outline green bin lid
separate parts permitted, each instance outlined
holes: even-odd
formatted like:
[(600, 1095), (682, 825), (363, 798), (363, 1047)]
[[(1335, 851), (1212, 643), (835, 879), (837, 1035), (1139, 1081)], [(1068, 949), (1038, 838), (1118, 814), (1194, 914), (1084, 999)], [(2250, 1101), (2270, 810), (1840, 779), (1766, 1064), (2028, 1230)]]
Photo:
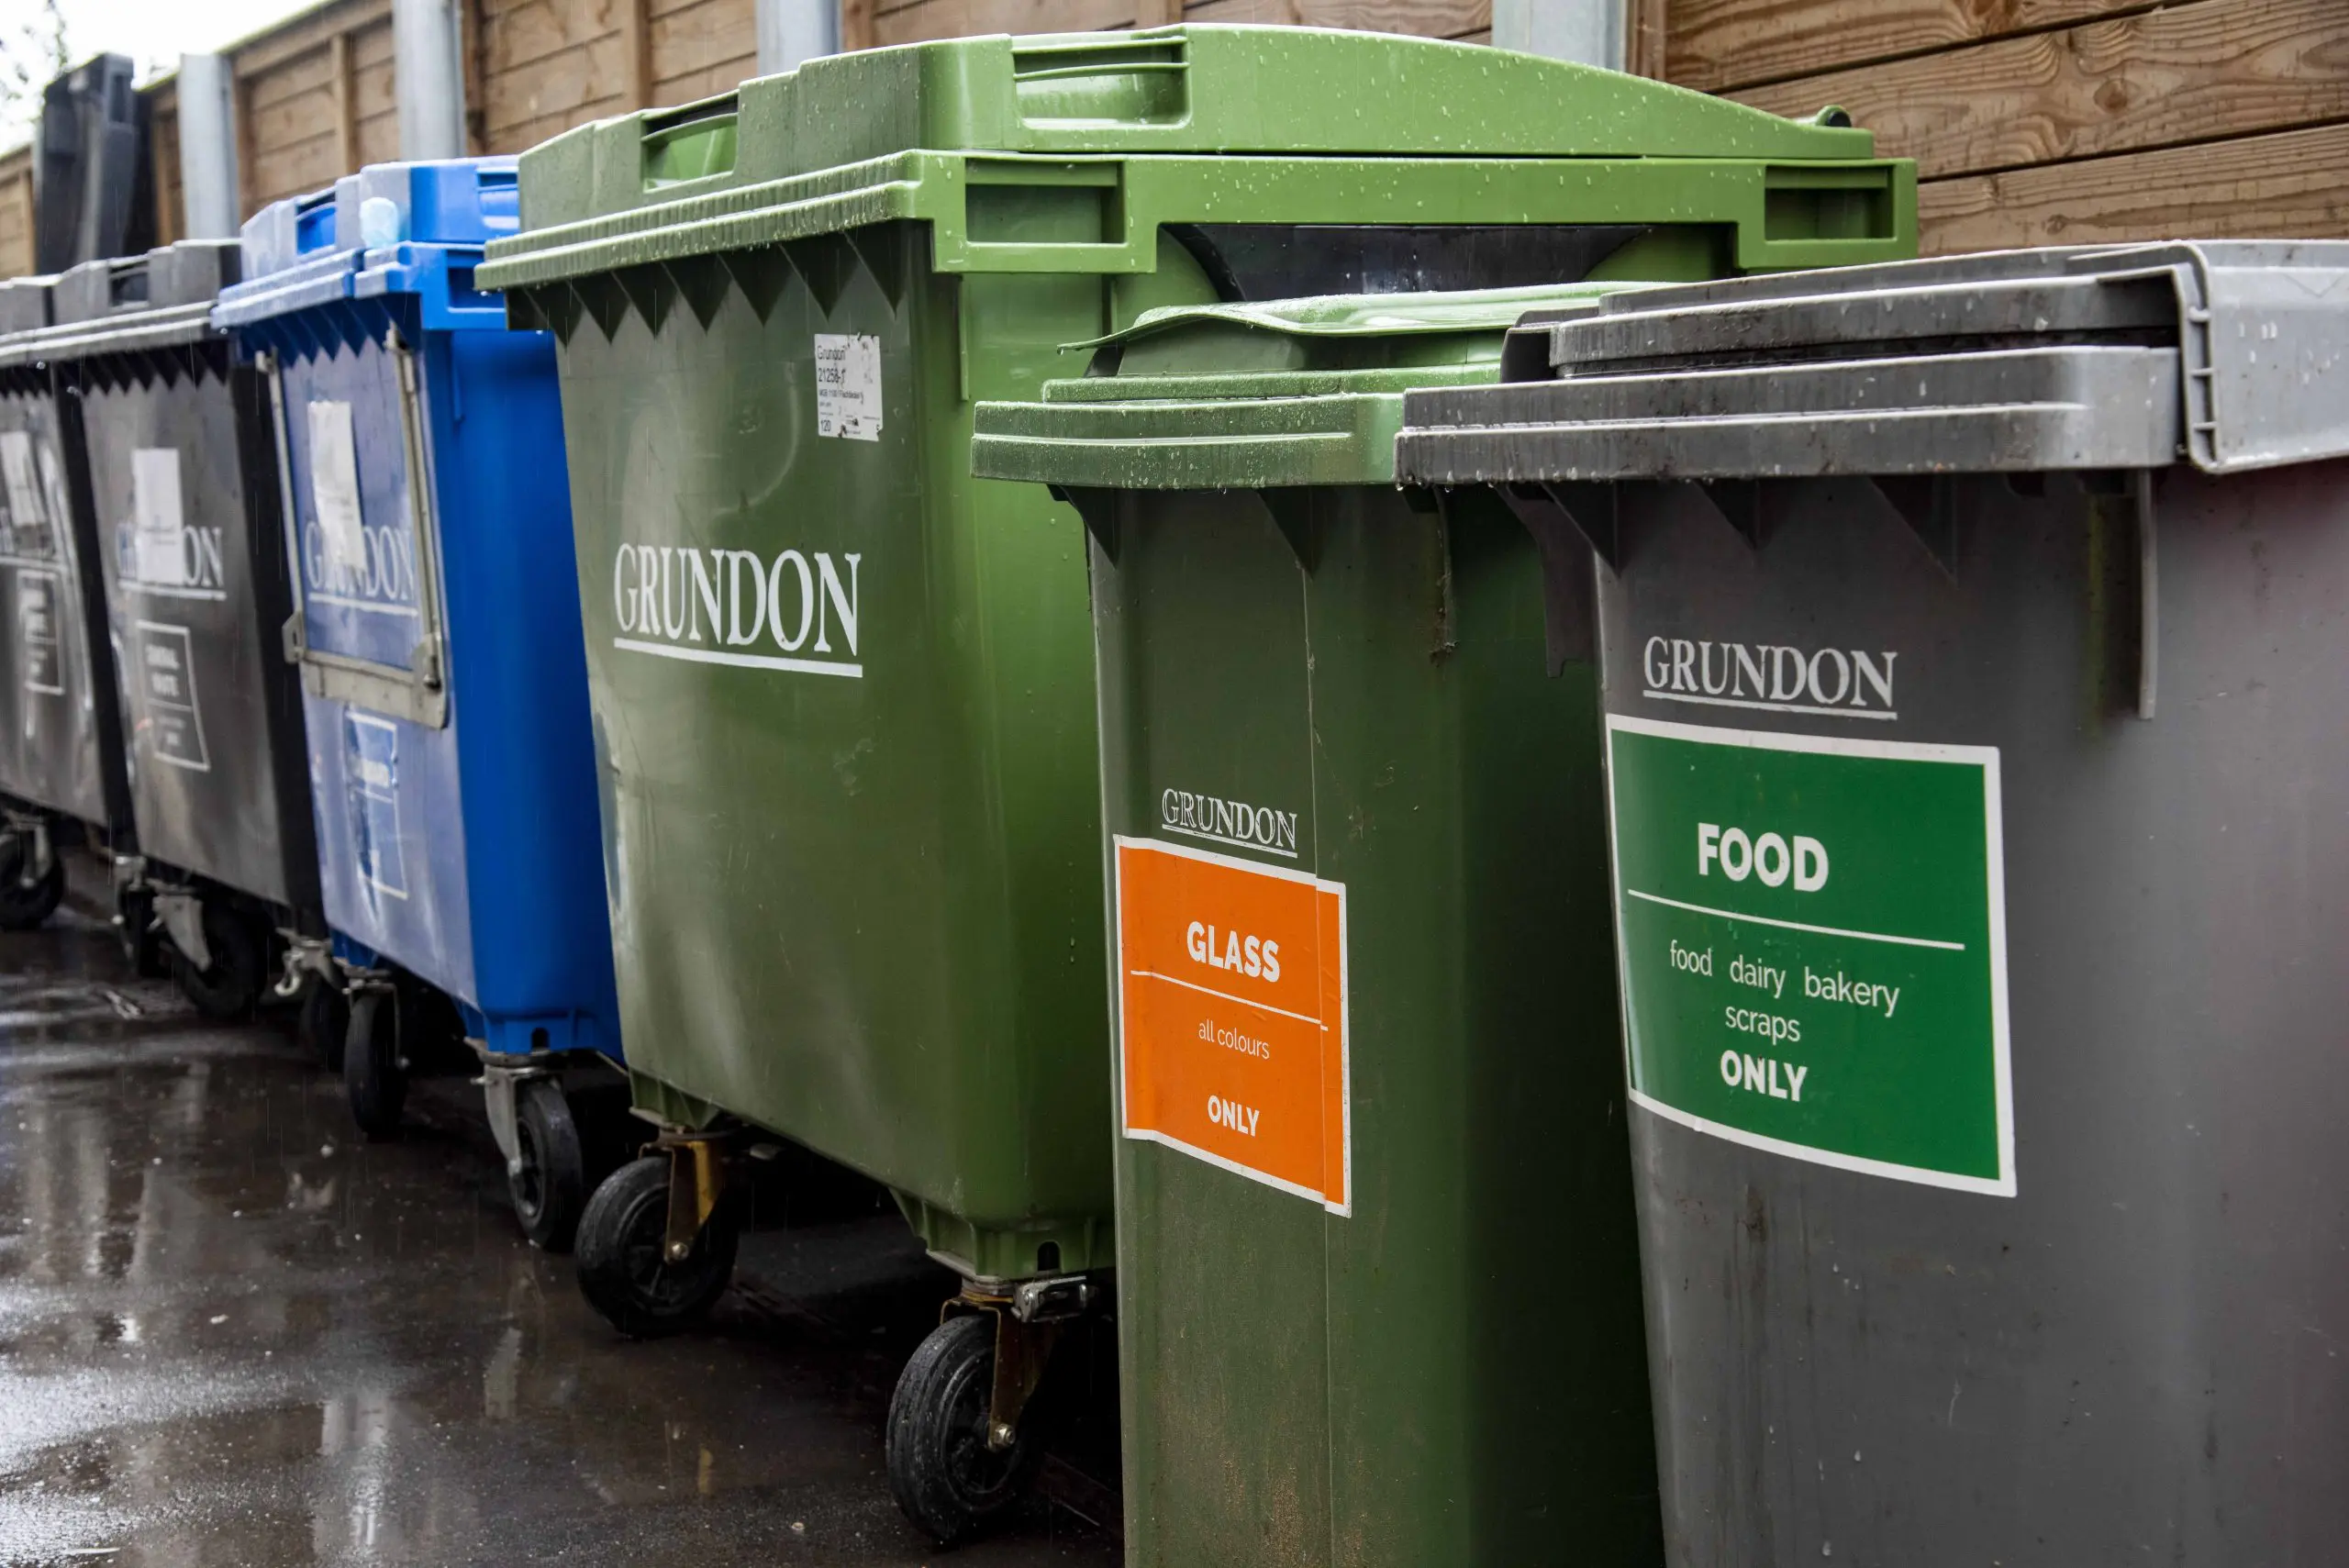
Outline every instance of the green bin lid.
[[(609, 118), (558, 135), (520, 157), (521, 234), (490, 245), (481, 286), (511, 288), (912, 217), (961, 210), (962, 186), (1041, 180), (1032, 166), (1014, 181), (1008, 161), (1061, 161), (1061, 183), (1115, 184), (1115, 159), (1691, 160), (1835, 166), (1876, 205), (1861, 232), (1795, 221), (1804, 239), (1869, 242), (1865, 255), (1814, 254), (1774, 265), (1881, 259), (1913, 248), (1913, 167), (1873, 159), (1874, 139), (1832, 110), (1802, 123), (1680, 87), (1565, 61), (1437, 39), (1302, 28), (1186, 24), (1130, 32), (965, 38), (826, 56), (693, 105)], [(1436, 195), (1421, 222), (1444, 223), (1442, 171), (1430, 171)], [(1152, 270), (1155, 247), (1146, 254), (1082, 270)], [(1217, 177), (1243, 203), (1252, 174), (1225, 169)]]
[(1640, 285), (1613, 282), (1449, 293), (1328, 296), (1287, 301), (1170, 307), (1148, 311), (1123, 331), (1075, 348), (1096, 348), (1095, 374), (1046, 383), (1041, 402), (981, 402), (976, 411), (972, 470), (980, 477), (1039, 482), (1073, 489), (1223, 489), (1391, 484), (1406, 391), (1497, 383), (1507, 331), (1527, 316), (1556, 320), (1595, 309), (1600, 296)]

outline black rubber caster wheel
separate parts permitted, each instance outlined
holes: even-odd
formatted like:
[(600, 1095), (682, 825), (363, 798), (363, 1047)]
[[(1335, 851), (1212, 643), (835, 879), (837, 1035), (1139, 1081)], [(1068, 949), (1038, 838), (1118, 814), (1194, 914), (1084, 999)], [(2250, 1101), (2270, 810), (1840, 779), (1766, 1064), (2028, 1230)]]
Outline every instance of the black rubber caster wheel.
[(340, 985), (313, 974), (305, 981), (297, 1018), (297, 1038), (304, 1047), (313, 1052), (328, 1073), (341, 1073), (350, 1019), (349, 999)]
[(660, 1338), (684, 1330), (705, 1316), (731, 1281), (738, 1237), (733, 1204), (722, 1200), (701, 1230), (688, 1257), (672, 1264), (664, 1256), (671, 1165), (667, 1155), (651, 1155), (625, 1164), (596, 1188), (581, 1217), (574, 1241), (577, 1275), (584, 1296), (618, 1331), (634, 1339)]
[(525, 1082), (517, 1097), (517, 1134), (521, 1167), (508, 1172), (509, 1193), (523, 1232), (531, 1244), (552, 1253), (571, 1251), (586, 1199), (585, 1166), (581, 1136), (566, 1097), (558, 1084), (543, 1078)]
[(986, 1443), (995, 1355), (996, 1319), (992, 1314), (975, 1313), (951, 1318), (925, 1339), (903, 1370), (893, 1395), (887, 1424), (886, 1460), (890, 1486), (904, 1515), (942, 1548), (966, 1538), (1020, 1498), (1041, 1459), (1032, 1403), (1011, 1448), (997, 1452)]
[(351, 999), (342, 1064), (343, 1079), (354, 1120), (368, 1138), (385, 1139), (395, 1135), (400, 1124), (407, 1085), (406, 1066), (401, 1051), (398, 996), (386, 987), (370, 986)]
[(171, 947), (170, 962), (176, 984), (201, 1016), (219, 1022), (249, 1018), (258, 1002), (265, 982), (266, 944), (262, 935), (244, 914), (224, 904), (206, 901), (200, 911), (205, 941), (209, 950), (209, 967), (200, 970), (175, 946)]
[(0, 929), (30, 930), (43, 924), (61, 904), (65, 889), (66, 876), (63, 860), (53, 852), (48, 873), (28, 884), (21, 876), (32, 851), (32, 844), (22, 835), (11, 834), (0, 840)]

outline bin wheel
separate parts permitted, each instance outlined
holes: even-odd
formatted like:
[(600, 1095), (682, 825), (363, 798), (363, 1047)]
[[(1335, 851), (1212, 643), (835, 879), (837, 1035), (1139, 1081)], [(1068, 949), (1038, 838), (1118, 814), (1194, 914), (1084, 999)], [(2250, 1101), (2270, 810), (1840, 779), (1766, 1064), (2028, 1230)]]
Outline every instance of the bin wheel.
[(168, 957), (177, 986), (203, 1017), (215, 1020), (232, 1020), (248, 1017), (258, 1002), (266, 976), (264, 946), (252, 923), (239, 911), (217, 902), (206, 902), (202, 908), (203, 933), (212, 960), (209, 969), (199, 970), (173, 945)]
[(12, 833), (0, 841), (0, 929), (27, 930), (39, 927), (61, 904), (65, 889), (66, 874), (62, 857), (52, 852), (50, 869), (44, 875), (28, 884), (23, 882), (20, 874), (29, 850), (24, 836)]
[(574, 1246), (578, 1280), (584, 1297), (622, 1334), (640, 1339), (665, 1337), (688, 1328), (707, 1312), (730, 1282), (737, 1247), (737, 1225), (732, 1202), (721, 1200), (696, 1239), (692, 1251), (682, 1262), (671, 1263), (664, 1259), (671, 1164), (665, 1154), (636, 1159), (615, 1173), (595, 1190), (578, 1224)]
[(390, 1138), (399, 1128), (406, 1090), (406, 1069), (400, 1054), (397, 997), (385, 988), (371, 987), (361, 992), (350, 1004), (348, 1030), (341, 1066), (347, 1095), (355, 1122), (372, 1139)]
[(892, 1490), (903, 1513), (943, 1548), (963, 1538), (1019, 1499), (1042, 1459), (1032, 1419), (1022, 1421), (1010, 1449), (992, 1451), (985, 1441), (992, 1397), (996, 1322), (992, 1312), (952, 1317), (925, 1339), (903, 1370), (892, 1397), (887, 1424), (886, 1465)]
[(534, 1246), (557, 1254), (572, 1250), (587, 1193), (582, 1140), (566, 1096), (556, 1083), (538, 1078), (521, 1086), (516, 1128), (520, 1165), (508, 1173), (509, 1194), (524, 1235)]
[(327, 1072), (342, 1072), (345, 1042), (350, 1023), (350, 1004), (340, 986), (312, 974), (305, 985), (297, 1022), (297, 1037), (302, 1046), (314, 1052)]

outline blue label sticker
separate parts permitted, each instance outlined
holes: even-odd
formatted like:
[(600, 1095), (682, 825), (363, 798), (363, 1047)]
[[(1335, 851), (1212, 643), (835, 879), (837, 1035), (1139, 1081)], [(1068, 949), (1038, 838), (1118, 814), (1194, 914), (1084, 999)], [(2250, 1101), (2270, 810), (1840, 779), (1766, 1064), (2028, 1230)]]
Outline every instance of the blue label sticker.
[(347, 783), (355, 855), (362, 883), (380, 893), (404, 899), (407, 896), (402, 853), (397, 795), (398, 729), (394, 723), (346, 709), (344, 718)]

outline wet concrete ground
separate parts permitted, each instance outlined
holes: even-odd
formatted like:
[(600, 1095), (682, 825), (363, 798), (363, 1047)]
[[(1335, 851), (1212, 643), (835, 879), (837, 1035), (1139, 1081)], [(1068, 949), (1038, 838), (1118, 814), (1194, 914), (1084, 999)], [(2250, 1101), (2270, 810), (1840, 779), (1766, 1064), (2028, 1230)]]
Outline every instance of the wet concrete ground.
[(516, 1233), (475, 1092), (456, 1077), (420, 1084), (402, 1139), (371, 1145), (353, 1131), (340, 1090), (276, 1023), (208, 1028), (162, 983), (131, 978), (91, 906), (73, 903), (41, 933), (0, 935), (0, 1566), (368, 1563), (855, 1564), (1115, 1564), (1115, 1506), (1089, 1451), (1063, 1449), (1028, 1507), (981, 1541), (941, 1555), (901, 1520), (883, 1473), (882, 1421), (898, 1366), (935, 1316), (941, 1284), (892, 1214), (848, 1212), (747, 1235), (738, 1285), (700, 1331), (659, 1344), (624, 1342), (579, 1297), (569, 1261), (532, 1251)]

